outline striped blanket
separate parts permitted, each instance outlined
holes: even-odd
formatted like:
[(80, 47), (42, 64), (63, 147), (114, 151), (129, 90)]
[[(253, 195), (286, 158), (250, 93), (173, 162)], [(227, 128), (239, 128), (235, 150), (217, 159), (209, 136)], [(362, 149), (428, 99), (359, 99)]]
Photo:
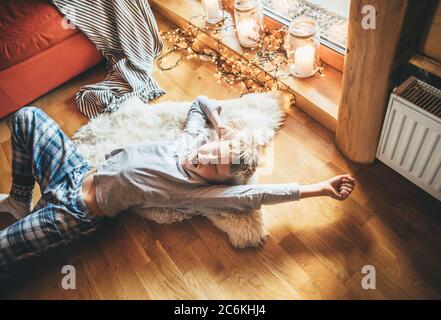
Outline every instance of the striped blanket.
[(116, 111), (121, 103), (131, 97), (136, 96), (145, 102), (159, 97), (165, 93), (156, 83), (152, 77), (153, 62), (155, 57), (161, 52), (163, 45), (159, 30), (147, 0), (51, 0), (57, 8), (71, 23), (80, 29), (91, 40), (106, 59), (109, 72), (102, 82), (83, 86), (76, 96), (77, 106), (80, 112), (90, 118), (104, 112), (111, 112)]

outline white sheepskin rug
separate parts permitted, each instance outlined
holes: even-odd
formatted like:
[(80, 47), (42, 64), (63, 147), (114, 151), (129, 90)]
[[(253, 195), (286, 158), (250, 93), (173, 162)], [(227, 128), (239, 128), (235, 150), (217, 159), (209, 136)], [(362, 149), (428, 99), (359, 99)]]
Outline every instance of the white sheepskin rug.
[[(75, 134), (73, 139), (82, 155), (95, 166), (101, 165), (105, 158), (105, 154), (115, 149), (142, 142), (176, 139), (182, 132), (191, 102), (169, 102), (147, 105), (136, 98), (132, 98), (124, 103), (119, 110), (113, 113), (100, 115), (81, 128)], [(243, 132), (252, 133), (255, 141), (262, 145), (269, 143), (284, 120), (284, 115), (281, 96), (276, 92), (261, 94), (249, 94), (237, 99), (217, 101), (222, 107), (221, 117), (231, 126)], [(216, 227), (227, 233), (233, 246), (237, 248), (255, 247), (261, 245), (267, 236), (262, 220), (262, 213), (260, 209), (252, 212), (238, 214), (238, 213), (221, 212), (217, 215), (205, 215)], [(160, 209), (156, 208), (141, 215), (146, 219), (161, 223), (172, 223), (191, 218), (191, 215), (182, 214), (172, 209)], [(256, 181), (256, 175), (250, 179), (249, 183)]]

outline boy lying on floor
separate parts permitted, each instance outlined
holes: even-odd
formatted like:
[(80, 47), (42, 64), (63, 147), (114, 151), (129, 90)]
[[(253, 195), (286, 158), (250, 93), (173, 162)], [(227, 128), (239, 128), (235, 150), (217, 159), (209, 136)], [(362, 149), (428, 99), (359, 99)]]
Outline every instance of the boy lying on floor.
[[(171, 207), (181, 212), (188, 213), (202, 212), (215, 214), (221, 210), (248, 211), (262, 206), (317, 196), (328, 196), (338, 200), (345, 200), (354, 189), (355, 181), (350, 175), (337, 176), (317, 184), (301, 185), (296, 183), (244, 185), (256, 169), (256, 152), (233, 152), (231, 140), (235, 131), (223, 124), (219, 116), (220, 107), (204, 96), (199, 96), (192, 105), (188, 113), (184, 136), (176, 141), (153, 142), (133, 145), (112, 151), (98, 168), (94, 168), (80, 155), (72, 141), (62, 132), (58, 125), (43, 112), (35, 107), (26, 107), (15, 113), (12, 119), (12, 186), (9, 195), (0, 195), (0, 211), (12, 214), (18, 221), (0, 232), (0, 275), (11, 271), (16, 264), (24, 260), (43, 253), (49, 249), (90, 234), (95, 231), (105, 217), (112, 217), (125, 210), (138, 211), (153, 207)], [(219, 136), (228, 140), (208, 141), (204, 130), (207, 120), (214, 126)], [(40, 185), (42, 197), (35, 208), (31, 207), (32, 193), (35, 181)]]

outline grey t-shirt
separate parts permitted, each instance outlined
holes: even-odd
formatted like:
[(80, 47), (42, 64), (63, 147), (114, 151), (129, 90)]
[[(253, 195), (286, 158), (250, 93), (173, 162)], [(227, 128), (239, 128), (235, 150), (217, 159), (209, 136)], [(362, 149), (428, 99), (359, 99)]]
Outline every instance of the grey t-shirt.
[(199, 212), (210, 213), (215, 213), (226, 209), (236, 211), (246, 211), (259, 208), (264, 204), (274, 204), (288, 201), (299, 200), (299, 187), (297, 183), (244, 185), (231, 186), (227, 185), (212, 185), (197, 175), (183, 168), (181, 164), (183, 159), (201, 140), (206, 132), (204, 129), (212, 111), (220, 108), (205, 96), (200, 96), (193, 103), (189, 111), (183, 136), (175, 141), (152, 142), (132, 145), (121, 149), (117, 149), (106, 155), (106, 161), (98, 168), (95, 174), (97, 203), (105, 215), (112, 217), (125, 210), (139, 211), (147, 208), (162, 207), (173, 208), (182, 213), (194, 214)]

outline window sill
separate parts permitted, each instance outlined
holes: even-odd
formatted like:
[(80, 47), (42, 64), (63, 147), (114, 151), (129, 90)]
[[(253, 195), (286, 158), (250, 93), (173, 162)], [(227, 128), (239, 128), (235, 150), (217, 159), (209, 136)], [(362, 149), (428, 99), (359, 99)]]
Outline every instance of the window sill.
[[(317, 74), (313, 77), (304, 79), (299, 79), (290, 77), (279, 80), (289, 87), (296, 94), (296, 106), (304, 111), (332, 131), (335, 132), (336, 128), (340, 99), (342, 88), (342, 73), (328, 65), (324, 65), (324, 71), (322, 75)], [(199, 0), (150, 0), (150, 4), (155, 12), (160, 14), (179, 27), (185, 28), (191, 18), (197, 15), (203, 15), (203, 9)], [(228, 51), (234, 54), (241, 54), (243, 50), (238, 41), (234, 29), (230, 28), (220, 34), (222, 43)], [(217, 48), (217, 39), (212, 38), (209, 31), (202, 33), (199, 40), (212, 48)]]

